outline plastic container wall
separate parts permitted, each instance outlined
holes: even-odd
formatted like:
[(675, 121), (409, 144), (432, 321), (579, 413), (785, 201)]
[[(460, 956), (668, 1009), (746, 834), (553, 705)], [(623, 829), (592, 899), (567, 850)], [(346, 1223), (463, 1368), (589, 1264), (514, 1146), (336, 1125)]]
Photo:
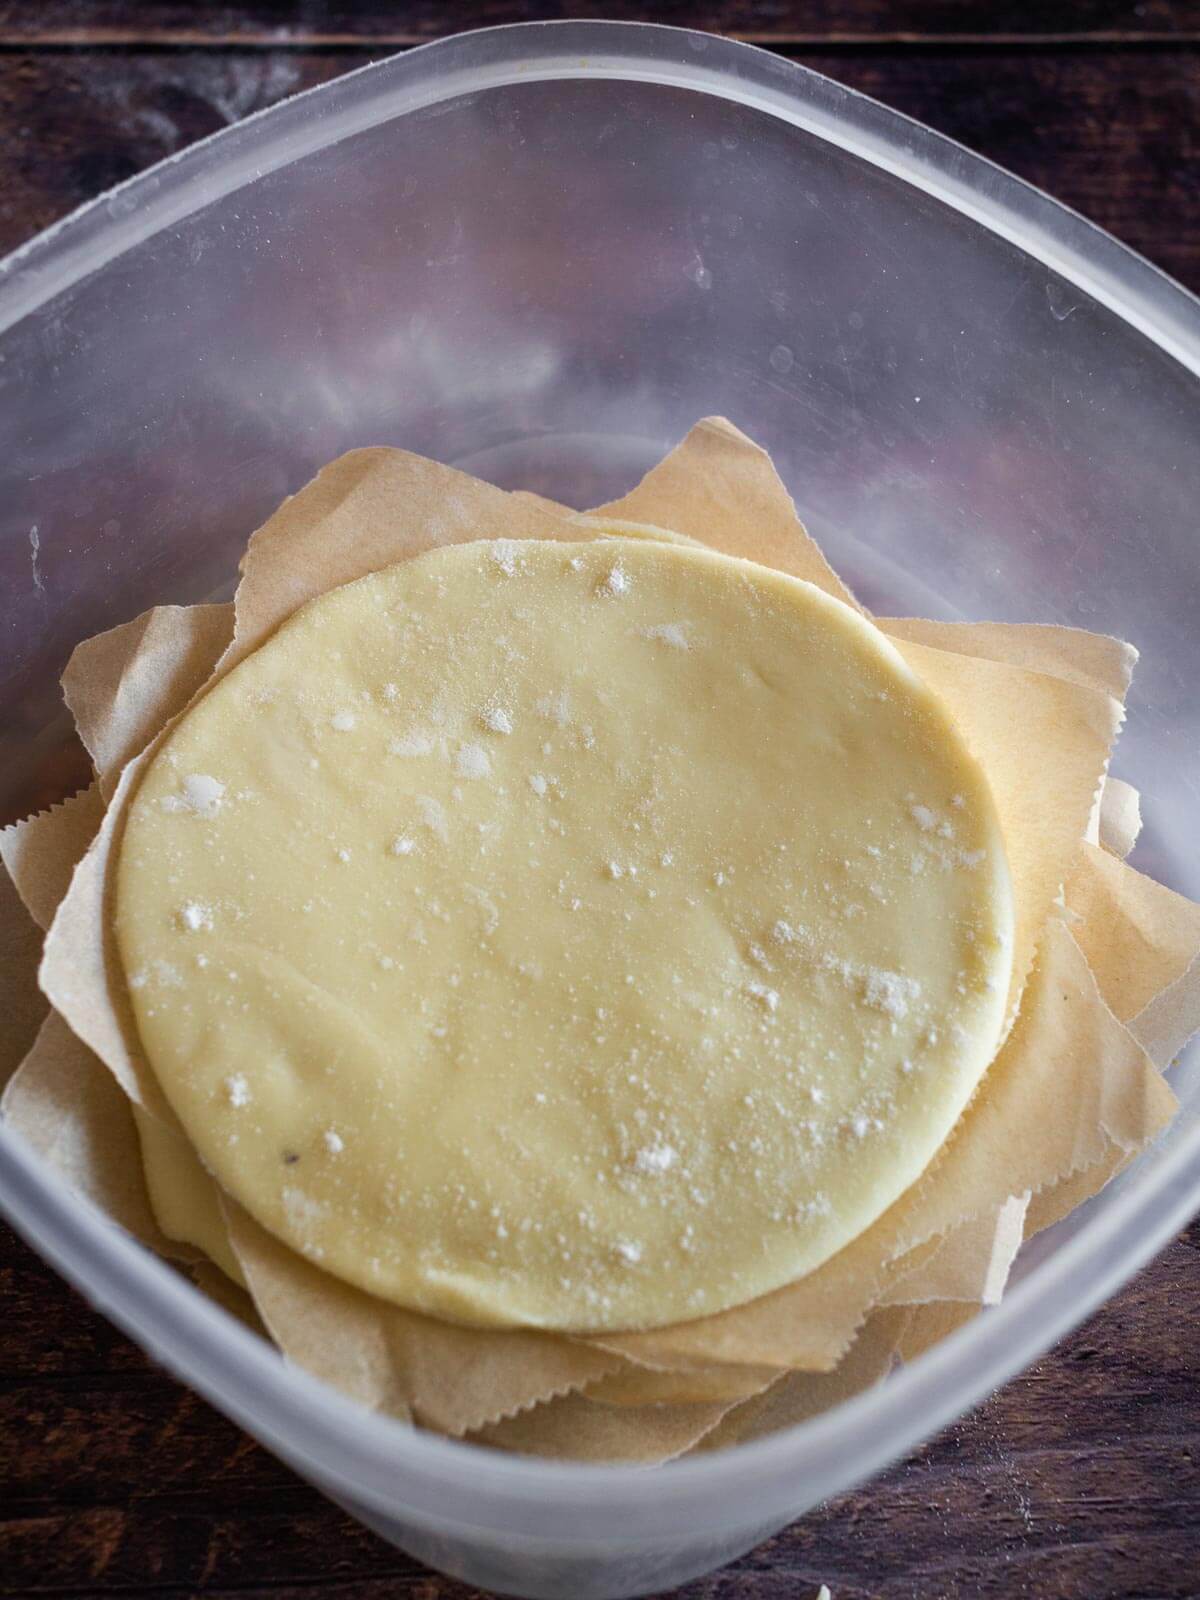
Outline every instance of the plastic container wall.
[[(1144, 790), (1147, 825), (1137, 862), (1175, 887), (1200, 895), (1194, 823), (1200, 782), (1197, 504), (1200, 497), (1200, 307), (1181, 290), (1080, 219), (955, 146), (817, 76), (730, 41), (645, 26), (557, 23), (468, 34), (356, 73), (218, 136), (118, 190), (0, 265), (0, 730), (0, 790), (10, 807), (66, 730), (56, 680), (74, 642), (156, 603), (227, 596), (246, 535), (324, 462), (353, 445), (392, 442), (582, 507), (621, 492), (702, 414), (722, 412), (770, 449), (811, 528), (867, 605), (880, 613), (1061, 622), (1124, 634), (1145, 652), (1115, 768)], [(1196, 1081), (1182, 1071), (1186, 1111), (1160, 1148), (1022, 1259), (1009, 1301), (875, 1393), (792, 1434), (718, 1458), (645, 1472), (539, 1466), (422, 1437), (362, 1414), (293, 1373), (56, 1188), (10, 1137), (0, 1140), (0, 1197), (18, 1227), (149, 1348), (359, 1515), (428, 1562), (492, 1587), (534, 1596), (612, 1597), (663, 1588), (716, 1564), (909, 1446), (1021, 1365), (1133, 1271), (1187, 1214), (1200, 1170)]]

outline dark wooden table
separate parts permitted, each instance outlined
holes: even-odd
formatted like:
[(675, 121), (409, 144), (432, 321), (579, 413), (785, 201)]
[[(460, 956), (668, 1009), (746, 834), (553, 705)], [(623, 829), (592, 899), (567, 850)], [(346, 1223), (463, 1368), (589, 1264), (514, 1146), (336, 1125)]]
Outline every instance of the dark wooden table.
[[(1200, 289), (1200, 0), (666, 0), (655, 7), (614, 0), (599, 6), (456, 0), (241, 0), (0, 0), (0, 252), (9, 249), (97, 192), (222, 125), (373, 58), (461, 27), (555, 15), (600, 15), (659, 20), (733, 33), (820, 69), (956, 137), (1086, 213), (1195, 290)], [(1196, 1223), (1126, 1290), (1029, 1373), (875, 1483), (830, 1503), (720, 1575), (682, 1590), (679, 1600), (806, 1600), (824, 1580), (839, 1600), (1008, 1600), (1182, 1600), (1200, 1592), (1200, 1227)], [(0, 1594), (73, 1596), (186, 1594), (468, 1600), (463, 1586), (431, 1575), (359, 1527), (141, 1356), (0, 1225)]]

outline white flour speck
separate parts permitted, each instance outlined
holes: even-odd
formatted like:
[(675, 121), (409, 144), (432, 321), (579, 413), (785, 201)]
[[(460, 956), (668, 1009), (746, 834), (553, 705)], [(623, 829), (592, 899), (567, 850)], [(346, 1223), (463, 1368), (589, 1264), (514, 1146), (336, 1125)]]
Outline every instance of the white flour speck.
[(611, 568), (605, 577), (597, 586), (597, 592), (602, 595), (613, 597), (621, 595), (627, 592), (630, 586), (629, 578), (619, 563)]
[(390, 846), (390, 853), (396, 856), (404, 856), (412, 854), (416, 847), (416, 841), (409, 835), (401, 835), (394, 838)]
[(649, 640), (661, 642), (672, 648), (685, 651), (691, 648), (682, 623), (665, 623), (647, 627), (640, 630), (641, 636)]
[(495, 733), (505, 735), (511, 734), (513, 730), (513, 722), (510, 713), (505, 709), (497, 705), (490, 705), (481, 714), (480, 719), (484, 727)]
[(780, 998), (778, 992), (757, 981), (750, 981), (745, 986), (747, 992), (754, 998), (764, 1005), (769, 1012), (773, 1013), (777, 1010)]
[(208, 817), (216, 816), (225, 794), (226, 785), (219, 780), (207, 774), (190, 774), (183, 779), (180, 793), (164, 797), (161, 802), (163, 809), (174, 812), (187, 811), (199, 816)]
[(608, 877), (613, 880), (618, 880), (624, 877), (625, 870), (621, 863), (615, 860), (610, 860), (605, 867), (605, 872)]
[(500, 912), (494, 901), (484, 890), (472, 885), (464, 885), (464, 893), (484, 912), (484, 935), (489, 936), (495, 932), (500, 922)]
[(643, 1253), (643, 1247), (640, 1242), (628, 1240), (620, 1240), (614, 1246), (615, 1252), (625, 1263), (632, 1265), (639, 1263), (642, 1259)]
[(323, 1219), (327, 1207), (298, 1188), (288, 1186), (283, 1189), (281, 1196), (288, 1225), (296, 1233), (300, 1235), (302, 1245), (311, 1249), (310, 1230)]
[(660, 1175), (670, 1169), (677, 1159), (677, 1153), (673, 1147), (668, 1144), (658, 1144), (637, 1150), (632, 1163), (639, 1173)]
[(351, 731), (357, 726), (357, 719), (354, 713), (348, 710), (340, 710), (331, 717), (331, 725), (336, 731), (345, 732)]
[(449, 833), (444, 809), (438, 800), (432, 796), (422, 795), (415, 798), (423, 823), (442, 842), (448, 841)]
[(339, 847), (335, 852), (336, 858), (343, 864), (348, 863), (351, 859), (351, 851), (345, 847)]
[(538, 715), (555, 723), (559, 726), (564, 726), (569, 722), (571, 714), (569, 697), (566, 689), (544, 695), (535, 703)]
[(470, 779), (476, 779), (488, 776), (491, 771), (491, 759), (482, 746), (474, 743), (468, 743), (461, 746), (455, 758), (455, 770), (459, 776)]
[(489, 551), (489, 557), (494, 566), (506, 576), (515, 576), (517, 569), (516, 559), (517, 553), (516, 543), (510, 540), (498, 540), (493, 542)]
[(186, 903), (179, 912), (179, 920), (186, 930), (194, 932), (212, 929), (214, 925), (213, 912), (211, 908), (199, 902), (192, 901)]
[(910, 814), (921, 831), (930, 832), (935, 830), (937, 823), (936, 814), (928, 807), (921, 804), (915, 803), (910, 806)]
[(324, 1144), (328, 1152), (332, 1154), (339, 1154), (345, 1149), (344, 1142), (340, 1135), (332, 1129), (326, 1129), (323, 1135)]
[(916, 980), (882, 969), (869, 969), (863, 979), (863, 999), (868, 1006), (881, 1011), (895, 1021), (901, 1021), (908, 1013), (909, 1006), (919, 998), (922, 986)]
[(548, 786), (547, 779), (541, 774), (534, 773), (529, 775), (528, 783), (536, 795), (543, 796), (546, 794)]
[(227, 1077), (224, 1081), (224, 1085), (229, 1103), (233, 1108), (242, 1108), (249, 1104), (252, 1098), (248, 1082), (243, 1074), (238, 1073)]
[(390, 754), (400, 757), (414, 758), (429, 755), (433, 750), (435, 744), (429, 735), (419, 730), (413, 730), (391, 741), (388, 747)]

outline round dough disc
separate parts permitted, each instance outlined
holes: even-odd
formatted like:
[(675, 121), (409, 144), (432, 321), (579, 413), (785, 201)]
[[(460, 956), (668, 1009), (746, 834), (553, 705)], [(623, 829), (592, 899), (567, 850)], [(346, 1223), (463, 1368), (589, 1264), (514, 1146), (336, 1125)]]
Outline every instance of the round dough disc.
[(207, 1168), (267, 1229), (331, 1273), (395, 1303), (467, 1323), (595, 1331), (662, 1326), (739, 1304), (808, 1273), (859, 1234), (920, 1174), (949, 1132), (999, 1042), (1007, 983), (1012, 915), (1006, 859), (989, 789), (942, 707), (874, 626), (809, 584), (697, 548), (621, 538), (579, 544), (484, 542), (430, 552), (313, 601), (219, 683), (176, 726), (150, 763), (130, 808), (119, 865), (117, 933), (142, 1043), (166, 1094)]

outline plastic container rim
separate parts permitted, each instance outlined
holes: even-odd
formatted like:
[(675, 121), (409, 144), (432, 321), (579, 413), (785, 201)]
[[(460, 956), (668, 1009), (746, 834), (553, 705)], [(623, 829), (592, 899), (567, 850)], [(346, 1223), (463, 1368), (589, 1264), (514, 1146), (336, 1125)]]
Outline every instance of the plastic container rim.
[[(1130, 1174), (1124, 1190), (990, 1311), (878, 1387), (797, 1428), (735, 1449), (654, 1469), (553, 1463), (504, 1455), (422, 1433), (360, 1408), (295, 1368), (55, 1180), (17, 1137), (0, 1126), (0, 1205), (31, 1244), (153, 1355), (324, 1487), (385, 1518), (409, 1514), (428, 1526), (573, 1546), (651, 1543), (695, 1516), (707, 1536), (769, 1522), (864, 1478), (969, 1407), (1036, 1357), (1112, 1293), (1184, 1225), (1200, 1200), (1200, 1122)], [(1122, 317), (1194, 374), (1200, 375), (1200, 302), (1146, 261), (1064, 206), (943, 136), (812, 71), (736, 41), (653, 24), (566, 21), (518, 24), (452, 36), (345, 74), (213, 135), (99, 197), (0, 262), (0, 333), (147, 237), (269, 172), (383, 121), (470, 93), (517, 82), (572, 78), (648, 81), (731, 99), (782, 119), (899, 177), (1004, 237)]]

